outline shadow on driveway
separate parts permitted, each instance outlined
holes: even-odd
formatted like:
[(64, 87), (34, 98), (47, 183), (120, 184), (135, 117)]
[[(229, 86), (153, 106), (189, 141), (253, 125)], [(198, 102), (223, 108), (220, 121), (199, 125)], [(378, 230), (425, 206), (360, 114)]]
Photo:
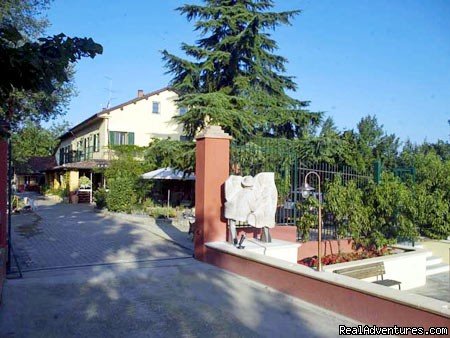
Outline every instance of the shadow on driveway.
[(285, 295), (258, 283), (192, 259), (190, 251), (138, 226), (96, 213), (90, 207), (81, 206), (49, 204), (45, 201), (38, 208), (42, 230), (30, 237), (20, 237), (22, 244), (28, 241), (26, 249), (31, 259), (23, 279), (6, 281), (3, 302), (0, 312), (0, 337), (178, 337), (292, 337), (296, 336), (315, 337), (329, 337), (338, 336), (338, 324), (357, 325), (354, 321)]

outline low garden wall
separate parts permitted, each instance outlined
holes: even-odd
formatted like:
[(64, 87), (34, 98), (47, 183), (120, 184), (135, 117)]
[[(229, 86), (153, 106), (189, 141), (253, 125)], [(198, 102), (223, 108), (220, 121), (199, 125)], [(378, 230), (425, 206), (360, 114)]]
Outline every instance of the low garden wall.
[(304, 266), (284, 261), (244, 250), (239, 250), (225, 242), (211, 242), (206, 244), (206, 250), (202, 260), (206, 262), (262, 283), (282, 292), (296, 297), (365, 323), (388, 327), (398, 326), (423, 327), (427, 329), (431, 327), (447, 327), (450, 317), (449, 303), (413, 294), (404, 293), (400, 291), (383, 286), (332, 273), (319, 272)]
[[(413, 249), (400, 246), (394, 247), (395, 250), (396, 248), (405, 250), (405, 252), (355, 261), (335, 264), (324, 266), (323, 271), (332, 272), (336, 270), (358, 266), (372, 263), (383, 262), (385, 267), (385, 272), (384, 279), (393, 279), (401, 282), (401, 290), (407, 290), (425, 285), (426, 281), (426, 259), (428, 251), (421, 249)], [(377, 277), (372, 277), (363, 280), (371, 282), (377, 280)]]
[[(308, 257), (317, 256), (318, 252), (318, 241), (309, 241), (307, 242), (302, 242), (299, 248), (298, 253), (298, 261)], [(337, 240), (322, 240), (321, 246), (322, 248), (322, 257), (332, 254), (337, 254), (338, 252), (339, 245)], [(356, 252), (353, 248), (353, 241), (349, 239), (341, 239), (340, 242), (340, 248), (342, 253), (347, 253)]]
[[(199, 260), (208, 263), (262, 283), (282, 292), (296, 297), (364, 323), (387, 327), (399, 326), (406, 327), (447, 327), (450, 317), (449, 303), (403, 292), (383, 286), (332, 273), (317, 271), (302, 265), (285, 261), (246, 250), (240, 250), (226, 242), (227, 238), (227, 229), (226, 220), (223, 216), (224, 194), (224, 182), (229, 178), (230, 138), (220, 127), (210, 125), (196, 137), (196, 227), (194, 235), (194, 257)], [(282, 230), (296, 235), (296, 230), (294, 226), (292, 230)], [(271, 233), (273, 238), (277, 238), (276, 229)], [(303, 243), (303, 248), (309, 247)]]
[[(278, 225), (270, 230), (271, 237), (277, 239), (297, 243), (297, 226), (290, 226)], [(244, 232), (248, 238), (258, 238), (261, 234), (261, 229), (253, 227), (239, 227), (236, 232), (239, 238)]]
[[(315, 256), (317, 255), (318, 247), (317, 241), (299, 242), (297, 240), (297, 227), (295, 226), (278, 225), (269, 230), (272, 238), (300, 244), (298, 251), (298, 255), (297, 259), (298, 261), (304, 258)], [(353, 241), (350, 239), (342, 239), (338, 245), (338, 240), (323, 240), (321, 245), (322, 249), (322, 256), (339, 253), (338, 252), (340, 244), (341, 253), (350, 253), (355, 251), (353, 248)], [(253, 227), (239, 227), (237, 233), (239, 238), (244, 232), (248, 238), (257, 238), (260, 236), (261, 230)]]

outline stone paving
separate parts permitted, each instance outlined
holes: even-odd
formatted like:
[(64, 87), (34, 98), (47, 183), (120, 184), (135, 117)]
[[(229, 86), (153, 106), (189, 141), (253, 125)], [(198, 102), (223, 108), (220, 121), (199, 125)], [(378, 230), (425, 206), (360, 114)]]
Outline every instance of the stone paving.
[(426, 285), (421, 287), (408, 290), (408, 292), (440, 300), (445, 301), (450, 303), (450, 272), (444, 272), (439, 274), (428, 276), (426, 281)]
[[(15, 252), (23, 271), (47, 268), (87, 265), (106, 263), (115, 263), (179, 257), (190, 257), (192, 253), (192, 243), (188, 238), (187, 234), (169, 223), (158, 226), (153, 219), (145, 218), (130, 220), (98, 212), (92, 206), (83, 204), (57, 204), (55, 201), (40, 199), (36, 202), (37, 208), (35, 213), (14, 215), (12, 219), (13, 229), (12, 235)], [(171, 250), (157, 250), (162, 243)], [(178, 245), (171, 241), (172, 237), (176, 237)]]
[(169, 261), (158, 261), (95, 266), (76, 268), (26, 272), (21, 280), (7, 280), (0, 312), (0, 337), (91, 337), (290, 337), (338, 337), (338, 325), (357, 326), (357, 322), (283, 294), (263, 285), (189, 258)]
[(5, 284), (0, 312), (0, 337), (245, 337), (338, 337), (338, 325), (356, 326), (360, 323), (275, 291), (266, 286), (209, 265), (198, 262), (192, 258), (191, 242), (180, 225), (153, 222), (147, 218), (123, 215), (110, 215), (95, 212), (90, 206), (58, 204), (40, 199), (36, 213), (14, 216), (14, 242), (25, 271), (23, 279), (8, 279)]

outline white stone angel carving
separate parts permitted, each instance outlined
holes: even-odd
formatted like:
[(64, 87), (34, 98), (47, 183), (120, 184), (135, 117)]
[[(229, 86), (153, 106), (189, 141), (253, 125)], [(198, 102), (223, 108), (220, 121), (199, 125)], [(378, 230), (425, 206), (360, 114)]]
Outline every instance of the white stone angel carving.
[(251, 176), (239, 176), (231, 175), (225, 183), (225, 216), (229, 221), (232, 241), (236, 243), (236, 230), (235, 228), (236, 222), (241, 222), (246, 223), (257, 228), (263, 228), (264, 238), (270, 242), (270, 236), (267, 229), (275, 226), (275, 216), (278, 197), (274, 179), (274, 173), (270, 172), (258, 173), (254, 178)]

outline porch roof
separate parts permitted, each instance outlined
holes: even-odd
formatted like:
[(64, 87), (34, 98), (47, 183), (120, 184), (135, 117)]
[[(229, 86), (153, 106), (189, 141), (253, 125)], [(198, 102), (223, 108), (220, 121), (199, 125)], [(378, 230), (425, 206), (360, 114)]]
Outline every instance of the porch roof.
[(46, 170), (47, 171), (69, 170), (74, 169), (89, 169), (100, 168), (108, 166), (109, 162), (108, 160), (91, 160), (89, 161), (78, 162), (70, 163), (66, 163), (62, 165), (55, 166)]

